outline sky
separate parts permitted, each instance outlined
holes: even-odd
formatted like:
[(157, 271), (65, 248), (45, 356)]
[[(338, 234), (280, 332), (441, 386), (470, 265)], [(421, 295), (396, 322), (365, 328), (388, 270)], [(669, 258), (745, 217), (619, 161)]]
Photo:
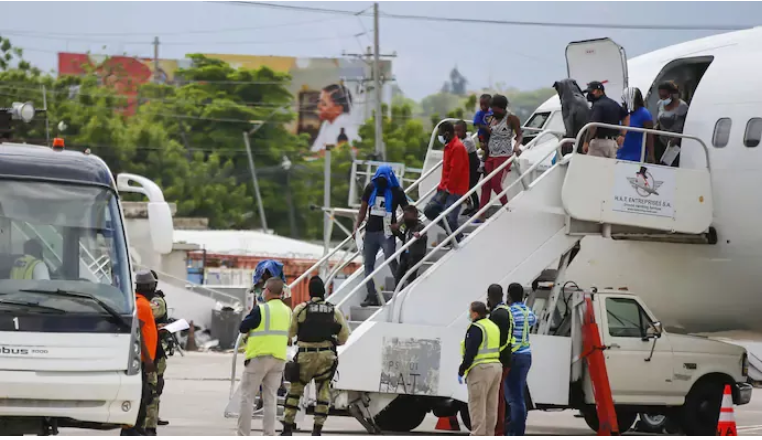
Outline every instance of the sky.
[[(384, 18), (384, 13), (479, 19), (624, 24), (675, 25), (727, 25), (751, 27), (762, 24), (762, 2), (450, 2), (430, 1), (426, 2), (380, 2), (380, 41), (382, 54), (396, 54), (392, 61), (396, 83), (408, 97), (418, 100), (439, 90), (454, 66), (469, 80), (469, 90), (477, 91), (495, 84), (522, 89), (549, 87), (555, 80), (566, 77), (564, 50), (568, 42), (608, 36), (624, 47), (630, 58), (665, 46), (723, 32), (719, 31), (644, 30), (593, 29), (457, 23), (440, 23)], [(213, 53), (315, 57), (339, 57), (343, 54), (363, 51), (373, 43), (373, 17), (284, 10), (239, 2), (3, 2), (0, 17), (0, 34), (26, 50), (25, 58), (45, 71), (56, 70), (56, 53), (64, 51), (153, 56), (153, 38), (160, 37), (160, 58), (182, 58), (188, 53)], [(288, 2), (289, 5), (355, 11), (372, 10), (372, 2), (316, 2)]]

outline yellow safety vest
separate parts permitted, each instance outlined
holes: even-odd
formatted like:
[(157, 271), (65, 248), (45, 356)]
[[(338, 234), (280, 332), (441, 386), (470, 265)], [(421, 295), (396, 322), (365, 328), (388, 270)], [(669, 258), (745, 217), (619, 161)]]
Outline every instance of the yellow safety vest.
[(509, 316), (510, 323), (509, 336), (504, 344), (500, 346), (500, 352), (503, 352), (506, 348), (511, 347), (517, 342), (514, 335), (513, 336), (514, 322), (513, 315), (511, 311), (509, 306), (503, 304), (497, 306), (496, 309), (502, 309), (507, 311)]
[(15, 261), (10, 273), (10, 278), (17, 280), (32, 280), (35, 267), (42, 261), (30, 255), (25, 255), (15, 260)]
[[(471, 325), (480, 329), (482, 333), (482, 342), (471, 366), (465, 372), (466, 377), (471, 369), (478, 364), (493, 363), (500, 363), (500, 331), (498, 326), (488, 319), (485, 318), (472, 323)], [(462, 357), (465, 353), (465, 339), (461, 343), (461, 351)]]
[[(511, 352), (513, 353), (517, 351), (522, 348), (526, 348), (530, 346), (528, 338), (529, 332), (529, 317), (530, 309), (525, 305), (522, 307), (518, 307), (521, 311), (524, 316), (524, 319), (522, 329), (522, 334), (520, 342), (516, 340), (515, 336), (512, 337), (512, 345)], [(515, 325), (513, 318), (513, 314), (511, 312), (511, 323), (512, 329)]]
[(287, 348), (288, 332), (290, 327), (292, 314), (292, 310), (279, 299), (275, 299), (259, 305), (261, 319), (259, 326), (249, 332), (246, 350), (246, 359), (269, 355), (282, 360), (287, 360)]

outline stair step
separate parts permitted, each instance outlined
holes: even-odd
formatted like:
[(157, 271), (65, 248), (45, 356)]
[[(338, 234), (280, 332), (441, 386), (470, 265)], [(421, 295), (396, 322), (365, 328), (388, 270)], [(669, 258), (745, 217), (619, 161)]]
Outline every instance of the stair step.
[(352, 331), (359, 327), (364, 321), (353, 321), (349, 320), (351, 321), (347, 321), (347, 323), (351, 331)]
[(687, 234), (673, 234), (665, 233), (661, 234), (657, 233), (643, 234), (636, 234), (620, 233), (618, 234), (611, 234), (611, 238), (615, 240), (643, 241), (650, 242), (685, 244), (716, 244), (716, 236), (714, 241), (706, 234), (693, 235)]
[(362, 307), (358, 306), (354, 306), (350, 308), (349, 321), (365, 321), (377, 311), (382, 307), (376, 306)]
[[(438, 250), (429, 257), (427, 261), (430, 261), (435, 262), (439, 260), (446, 254), (449, 252), (449, 249), (445, 248)], [(431, 251), (435, 248), (432, 247), (428, 248), (427, 253), (431, 252)]]

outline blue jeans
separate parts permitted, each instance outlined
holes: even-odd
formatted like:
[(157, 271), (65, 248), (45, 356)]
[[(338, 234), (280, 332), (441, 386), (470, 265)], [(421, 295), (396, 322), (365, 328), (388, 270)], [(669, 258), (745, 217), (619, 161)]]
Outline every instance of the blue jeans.
[(526, 386), (528, 373), (531, 367), (532, 360), (531, 353), (519, 354), (513, 353), (511, 360), (510, 370), (505, 382), (505, 392), (506, 398), (510, 407), (510, 422), (507, 426), (506, 435), (521, 436), (525, 435), (527, 412), (524, 393)]
[[(459, 205), (449, 213), (446, 217), (447, 223), (450, 229), (450, 232), (454, 232), (459, 228), (458, 222), (458, 218), (461, 210), (461, 206)], [(461, 195), (449, 194), (446, 199), (445, 204), (445, 211), (449, 208), (463, 196)], [(458, 234), (454, 239), (459, 242), (462, 238), (462, 234)]]
[[(376, 260), (377, 254), (380, 249), (383, 249), (384, 258), (387, 259), (395, 253), (396, 249), (395, 236), (385, 237), (383, 230), (376, 232), (365, 232), (363, 248), (364, 265), (364, 269), (366, 277), (375, 270)], [(367, 281), (366, 285), (368, 293), (367, 299), (376, 302), (378, 297), (373, 277)], [(389, 263), (389, 268), (392, 274), (396, 274), (398, 265), (396, 259)]]

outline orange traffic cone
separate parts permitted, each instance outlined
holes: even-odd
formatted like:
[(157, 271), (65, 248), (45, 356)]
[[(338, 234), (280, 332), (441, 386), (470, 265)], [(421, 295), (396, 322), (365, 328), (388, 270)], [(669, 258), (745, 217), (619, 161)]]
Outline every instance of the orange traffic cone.
[(457, 416), (450, 416), (448, 417), (439, 417), (438, 421), (435, 427), (436, 430), (455, 431), (460, 431), (460, 428)]
[(717, 436), (737, 436), (737, 429), (734, 414), (732, 397), (730, 385), (725, 385), (717, 429)]

